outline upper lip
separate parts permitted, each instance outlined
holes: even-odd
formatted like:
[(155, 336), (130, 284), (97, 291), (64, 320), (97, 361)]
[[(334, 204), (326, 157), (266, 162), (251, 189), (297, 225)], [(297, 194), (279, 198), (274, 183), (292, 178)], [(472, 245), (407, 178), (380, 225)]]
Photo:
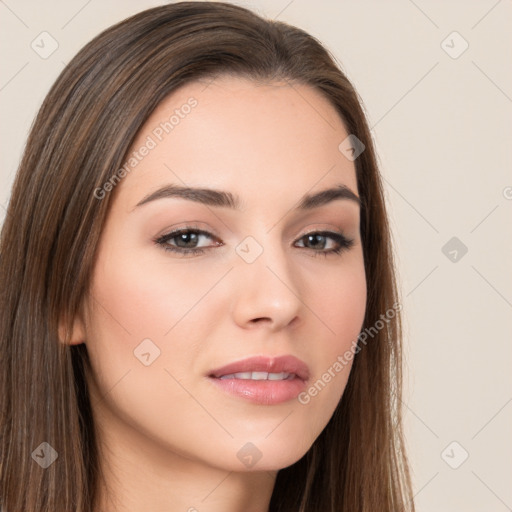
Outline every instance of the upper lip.
[(219, 377), (236, 373), (245, 372), (258, 372), (279, 373), (283, 372), (296, 375), (302, 380), (306, 381), (309, 377), (309, 368), (303, 361), (292, 355), (284, 355), (278, 357), (256, 356), (233, 362), (222, 367), (210, 371), (209, 377)]

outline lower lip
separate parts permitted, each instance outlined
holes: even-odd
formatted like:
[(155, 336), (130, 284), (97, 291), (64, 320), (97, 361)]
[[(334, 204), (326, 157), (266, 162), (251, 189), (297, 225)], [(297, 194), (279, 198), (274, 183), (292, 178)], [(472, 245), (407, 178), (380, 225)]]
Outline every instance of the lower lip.
[(265, 405), (271, 405), (286, 402), (296, 398), (306, 388), (306, 383), (297, 377), (289, 380), (261, 380), (239, 379), (224, 379), (209, 377), (209, 379), (226, 392), (232, 395), (238, 396), (254, 403)]

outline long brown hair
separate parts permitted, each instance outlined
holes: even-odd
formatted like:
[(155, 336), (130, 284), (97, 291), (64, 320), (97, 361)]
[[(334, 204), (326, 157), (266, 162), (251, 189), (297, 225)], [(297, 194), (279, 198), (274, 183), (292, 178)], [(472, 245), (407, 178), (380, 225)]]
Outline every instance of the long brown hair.
[[(355, 161), (358, 187), (362, 203), (360, 226), (368, 290), (364, 329), (372, 327), (399, 300), (385, 200), (373, 144), (359, 96), (330, 53), (317, 40), (300, 29), (281, 22), (267, 20), (240, 6), (213, 2), (181, 2), (146, 10), (105, 30), (84, 47), (64, 69), (49, 92), (33, 124), (16, 178), (1, 234), (0, 249), (0, 323), (1, 434), (0, 499), (5, 512), (93, 512), (100, 483), (99, 456), (85, 375), (90, 370), (85, 343), (72, 346), (59, 342), (59, 327), (64, 318), (68, 331), (88, 292), (98, 241), (108, 212), (112, 193), (99, 200), (93, 193), (118, 173), (139, 130), (157, 105), (177, 87), (195, 80), (225, 74), (259, 80), (280, 80), (309, 85), (324, 94), (339, 114), (348, 133), (356, 136), (366, 147)], [(392, 512), (414, 509), (401, 417), (402, 331), (399, 311), (356, 353), (347, 386), (332, 419), (302, 459), (278, 472), (269, 511)], [(58, 460), (45, 469), (34, 461), (34, 451), (45, 441), (58, 453)]]

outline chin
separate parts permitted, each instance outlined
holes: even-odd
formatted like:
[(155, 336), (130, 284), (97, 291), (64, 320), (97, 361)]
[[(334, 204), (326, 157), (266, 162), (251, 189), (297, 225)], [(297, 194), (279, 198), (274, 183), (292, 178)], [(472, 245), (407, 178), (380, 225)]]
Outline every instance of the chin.
[(234, 459), (225, 455), (219, 456), (219, 459), (229, 460), (234, 462), (229, 464), (229, 470), (241, 472), (260, 471), (278, 471), (294, 464), (302, 458), (309, 449), (310, 445), (306, 446), (299, 450), (296, 443), (287, 447), (283, 442), (270, 442), (262, 440), (261, 442), (255, 441), (254, 442), (248, 441), (237, 447)]

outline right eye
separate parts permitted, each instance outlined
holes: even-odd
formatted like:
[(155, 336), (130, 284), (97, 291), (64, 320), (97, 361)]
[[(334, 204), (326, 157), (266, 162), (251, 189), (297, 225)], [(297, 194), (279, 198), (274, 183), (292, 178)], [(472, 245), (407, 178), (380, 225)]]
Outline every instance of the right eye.
[[(154, 242), (158, 244), (165, 250), (177, 253), (184, 255), (189, 254), (203, 254), (208, 247), (198, 248), (195, 246), (200, 238), (200, 237), (215, 238), (212, 234), (204, 230), (191, 227), (185, 227), (160, 236)], [(176, 245), (169, 243), (175, 240)], [(193, 248), (189, 246), (193, 244)]]

